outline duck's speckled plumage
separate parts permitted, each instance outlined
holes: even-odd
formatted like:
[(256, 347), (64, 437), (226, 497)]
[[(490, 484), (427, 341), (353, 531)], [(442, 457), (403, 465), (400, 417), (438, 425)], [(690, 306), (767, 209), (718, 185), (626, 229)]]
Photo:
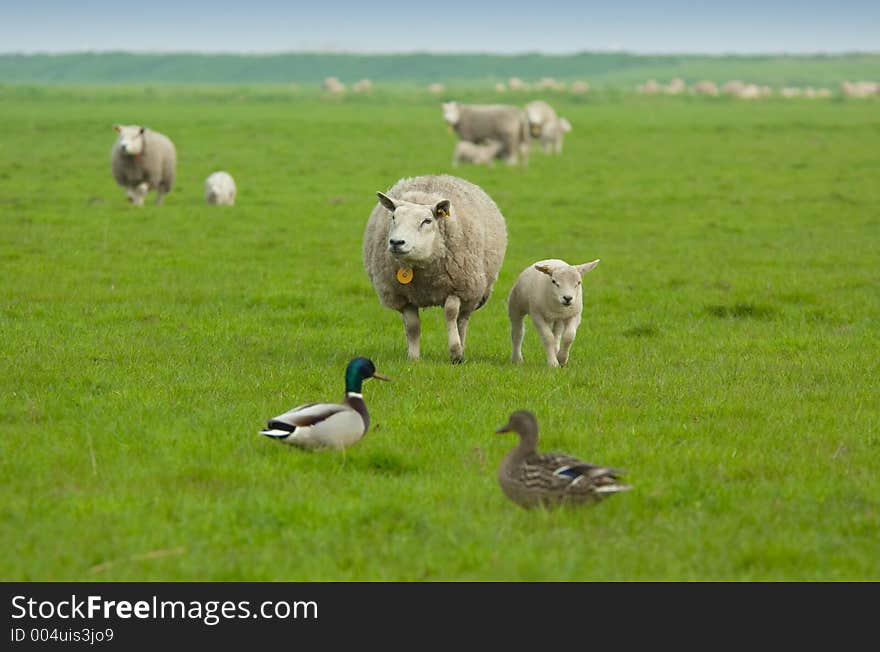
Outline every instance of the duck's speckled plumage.
[(294, 408), (269, 420), (266, 429), (259, 433), (287, 444), (307, 449), (324, 448), (348, 448), (361, 440), (369, 428), (370, 417), (361, 393), (363, 380), (370, 378), (390, 380), (376, 372), (372, 361), (366, 358), (355, 358), (349, 364), (346, 370), (346, 394), (342, 403), (309, 403)]
[(550, 508), (565, 504), (588, 504), (598, 502), (610, 494), (628, 490), (630, 486), (619, 482), (618, 476), (625, 474), (622, 470), (593, 464), (565, 454), (537, 452), (538, 431), (536, 417), (529, 411), (519, 411), (512, 414), (507, 424), (496, 432), (517, 432), (520, 437), (520, 443), (503, 458), (498, 470), (498, 480), (502, 490), (509, 499), (523, 507), (530, 508), (541, 506)]

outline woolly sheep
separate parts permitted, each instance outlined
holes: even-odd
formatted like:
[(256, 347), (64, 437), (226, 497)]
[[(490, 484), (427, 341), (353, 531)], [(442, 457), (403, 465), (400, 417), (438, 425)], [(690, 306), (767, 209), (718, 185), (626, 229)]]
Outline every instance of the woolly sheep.
[(662, 90), (667, 94), (675, 95), (683, 93), (686, 89), (686, 85), (684, 81), (680, 78), (675, 78)]
[(368, 79), (361, 79), (353, 84), (352, 89), (355, 93), (369, 92), (372, 88), (372, 82)]
[(694, 92), (701, 95), (717, 96), (719, 92), (717, 84), (714, 81), (704, 80), (696, 83), (693, 88)]
[(660, 92), (663, 90), (663, 86), (659, 84), (656, 80), (650, 79), (644, 84), (637, 87), (637, 92), (647, 94), (655, 94)]
[(852, 98), (863, 98), (875, 95), (880, 94), (880, 83), (871, 81), (861, 81), (853, 82), (845, 81), (840, 85), (844, 96)]
[(161, 206), (165, 194), (172, 190), (176, 173), (176, 150), (172, 141), (166, 136), (160, 133), (139, 125), (113, 125), (118, 135), (111, 150), (111, 169), (116, 182), (126, 189), (126, 193), (130, 201), (137, 206), (142, 206), (148, 191), (155, 189), (157, 193), (156, 204)]
[(587, 92), (590, 87), (588, 82), (582, 81), (576, 81), (571, 84), (570, 91), (576, 94), (582, 94)]
[(528, 314), (540, 336), (546, 352), (547, 364), (551, 367), (558, 367), (567, 363), (571, 346), (582, 318), (583, 305), (582, 290), (582, 276), (597, 266), (600, 260), (573, 266), (560, 259), (549, 259), (536, 262), (525, 269), (519, 276), (508, 297), (508, 314), (511, 324), (512, 362), (519, 364), (523, 362), (521, 350), (524, 328), (524, 317)]
[(531, 136), (538, 139), (541, 136), (544, 125), (557, 119), (557, 115), (553, 107), (543, 100), (536, 100), (526, 104), (525, 109), (529, 125)]
[(224, 171), (216, 171), (208, 176), (205, 182), (205, 199), (208, 204), (213, 205), (234, 205), (237, 189), (233, 177), (228, 173)]
[(402, 313), (409, 357), (418, 360), (421, 328), (419, 309), (434, 306), (443, 306), (447, 332), (448, 351), (453, 364), (463, 360), (467, 327), (471, 314), (485, 304), (490, 296), (505, 254), (507, 237), (505, 220), (495, 203), (481, 188), (461, 178), (444, 175), (400, 179), (387, 193), (377, 193), (379, 202), (371, 213), (364, 234), (363, 257), (364, 266), (381, 303)]
[(460, 140), (480, 144), (491, 139), (502, 143), (502, 149), (498, 155), (512, 165), (521, 160), (525, 166), (528, 162), (528, 149), (530, 141), (525, 113), (517, 107), (503, 104), (489, 105), (467, 105), (456, 102), (447, 102), (442, 105), (444, 120), (454, 129)]
[(332, 76), (325, 79), (322, 84), (322, 87), (324, 91), (334, 95), (345, 93), (345, 85), (337, 78)]
[(562, 116), (550, 122), (545, 124), (540, 137), (540, 141), (544, 152), (560, 154), (562, 153), (564, 134), (570, 132), (572, 128), (570, 122)]
[(489, 164), (493, 163), (503, 146), (501, 142), (496, 140), (489, 140), (484, 144), (477, 144), (466, 141), (458, 141), (453, 155), (452, 164), (454, 167), (460, 163)]
[(512, 90), (517, 91), (522, 90), (526, 90), (527, 86), (523, 81), (523, 80), (517, 77), (511, 77), (508, 81), (508, 87)]

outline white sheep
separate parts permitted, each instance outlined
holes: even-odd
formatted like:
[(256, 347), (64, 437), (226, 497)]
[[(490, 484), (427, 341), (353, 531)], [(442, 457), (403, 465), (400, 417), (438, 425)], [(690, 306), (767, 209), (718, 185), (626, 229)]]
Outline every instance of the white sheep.
[(540, 138), (544, 125), (557, 119), (557, 115), (553, 107), (543, 100), (535, 100), (525, 105), (525, 110), (530, 130), (531, 137)]
[(459, 141), (456, 146), (453, 154), (452, 165), (456, 166), (460, 163), (487, 164), (492, 164), (504, 146), (500, 141), (490, 139), (483, 144), (477, 144), (467, 141)]
[(327, 92), (333, 95), (339, 95), (345, 93), (345, 85), (336, 77), (326, 77), (322, 84), (322, 89)]
[(444, 102), (442, 106), (444, 120), (452, 127), (461, 141), (482, 144), (489, 140), (496, 140), (502, 142), (502, 149), (497, 156), (511, 165), (521, 162), (527, 166), (530, 139), (525, 112), (517, 107), (503, 104), (485, 105), (468, 105), (455, 102)]
[(583, 305), (582, 290), (582, 276), (596, 267), (600, 261), (598, 259), (591, 262), (573, 266), (560, 259), (549, 259), (536, 262), (525, 269), (519, 276), (508, 297), (508, 314), (511, 324), (512, 361), (517, 364), (523, 363), (521, 348), (524, 330), (524, 317), (528, 314), (540, 336), (546, 352), (547, 364), (551, 367), (558, 367), (567, 363), (571, 346), (582, 318)]
[(461, 178), (445, 175), (400, 179), (387, 193), (377, 193), (379, 201), (371, 213), (364, 233), (363, 264), (382, 305), (402, 313), (409, 357), (418, 360), (421, 329), (419, 309), (432, 306), (443, 306), (447, 332), (448, 351), (453, 364), (463, 360), (468, 321), (472, 313), (484, 305), (490, 296), (504, 257), (507, 243), (506, 222), (494, 201), (479, 187)]
[(719, 94), (718, 85), (713, 81), (707, 80), (703, 80), (696, 83), (693, 87), (694, 92), (701, 95), (716, 96)]
[(174, 144), (167, 136), (139, 125), (113, 125), (118, 134), (111, 151), (111, 169), (116, 182), (125, 189), (130, 202), (141, 207), (148, 191), (155, 189), (157, 193), (156, 204), (161, 206), (165, 194), (172, 190), (176, 173), (176, 150)]
[(224, 171), (216, 171), (208, 176), (205, 182), (205, 199), (208, 204), (213, 205), (234, 205), (237, 191), (236, 185), (232, 176), (228, 173)]
[(563, 142), (564, 134), (569, 133), (572, 129), (570, 122), (565, 117), (559, 117), (552, 121), (544, 124), (540, 138), (544, 153), (551, 153), (562, 154)]
[(369, 92), (372, 88), (372, 82), (368, 79), (361, 79), (353, 84), (352, 89), (355, 93), (360, 93)]
[(588, 82), (584, 81), (576, 81), (571, 84), (570, 89), (572, 93), (579, 94), (583, 94), (587, 92), (590, 87)]

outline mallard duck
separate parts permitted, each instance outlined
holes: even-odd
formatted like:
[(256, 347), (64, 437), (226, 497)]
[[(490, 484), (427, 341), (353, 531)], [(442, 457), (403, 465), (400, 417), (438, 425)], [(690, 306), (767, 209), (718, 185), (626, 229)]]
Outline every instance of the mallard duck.
[(369, 358), (357, 357), (350, 361), (345, 372), (345, 397), (342, 403), (312, 403), (299, 406), (269, 420), (266, 429), (259, 433), (284, 443), (308, 449), (323, 448), (347, 448), (358, 442), (367, 432), (370, 422), (369, 414), (361, 392), (363, 381), (370, 378), (386, 381), (391, 379), (377, 372), (373, 363)]
[(550, 508), (565, 504), (596, 503), (610, 494), (631, 489), (629, 485), (618, 482), (618, 476), (626, 472), (621, 470), (592, 464), (568, 455), (557, 453), (547, 453), (541, 454), (537, 453), (538, 427), (536, 416), (527, 410), (512, 412), (506, 425), (496, 429), (497, 433), (517, 432), (521, 438), (519, 444), (506, 454), (499, 467), (498, 478), (502, 490), (507, 497), (524, 508), (543, 507)]

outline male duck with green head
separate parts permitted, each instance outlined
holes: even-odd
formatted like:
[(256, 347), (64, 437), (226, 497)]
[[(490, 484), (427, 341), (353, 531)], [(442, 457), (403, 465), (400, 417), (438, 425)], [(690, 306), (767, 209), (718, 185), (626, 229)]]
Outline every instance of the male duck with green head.
[(313, 403), (302, 405), (269, 420), (266, 428), (259, 433), (287, 444), (307, 449), (326, 448), (345, 449), (357, 443), (367, 432), (370, 421), (369, 414), (362, 395), (362, 382), (370, 378), (386, 381), (391, 379), (377, 372), (373, 363), (369, 358), (357, 357), (348, 364), (345, 374), (345, 397), (342, 403)]

